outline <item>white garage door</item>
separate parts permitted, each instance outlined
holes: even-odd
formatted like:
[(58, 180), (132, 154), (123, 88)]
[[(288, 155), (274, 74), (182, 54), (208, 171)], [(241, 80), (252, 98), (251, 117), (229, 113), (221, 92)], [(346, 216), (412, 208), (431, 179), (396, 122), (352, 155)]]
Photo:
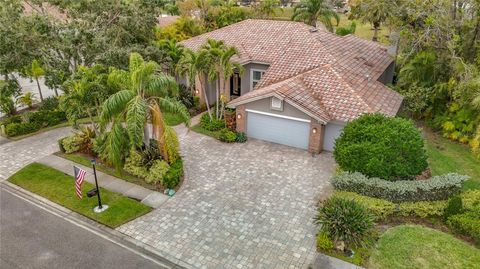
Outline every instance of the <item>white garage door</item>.
[(308, 146), (310, 124), (308, 120), (285, 118), (267, 115), (248, 111), (247, 126), (247, 136), (250, 137), (277, 143), (307, 150)]
[(337, 124), (329, 123), (326, 125), (324, 139), (323, 150), (328, 151), (333, 151), (334, 149), (335, 141), (340, 135), (342, 131), (344, 126)]

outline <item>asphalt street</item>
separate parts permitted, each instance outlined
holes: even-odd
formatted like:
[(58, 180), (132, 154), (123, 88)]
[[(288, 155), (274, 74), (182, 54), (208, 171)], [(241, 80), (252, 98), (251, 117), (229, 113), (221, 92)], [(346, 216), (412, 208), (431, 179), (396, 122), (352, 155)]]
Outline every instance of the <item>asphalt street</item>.
[(15, 268), (123, 268), (162, 268), (158, 264), (89, 231), (77, 226), (30, 203), (19, 198), (0, 188), (0, 268), (4, 269)]

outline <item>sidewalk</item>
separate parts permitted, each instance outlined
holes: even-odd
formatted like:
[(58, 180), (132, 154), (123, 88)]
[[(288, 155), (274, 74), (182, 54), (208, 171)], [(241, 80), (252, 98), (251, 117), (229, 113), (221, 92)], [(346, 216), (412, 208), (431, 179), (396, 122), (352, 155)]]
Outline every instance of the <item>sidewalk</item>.
[[(153, 208), (157, 208), (166, 201), (167, 201), (169, 197), (159, 192), (153, 191), (137, 185), (96, 170), (99, 187), (115, 192), (140, 201), (145, 204)], [(74, 165), (87, 171), (86, 181), (95, 184), (93, 173), (93, 169), (90, 168), (54, 155), (49, 155), (37, 161), (48, 166), (49, 166), (69, 175), (74, 176), (73, 167)]]

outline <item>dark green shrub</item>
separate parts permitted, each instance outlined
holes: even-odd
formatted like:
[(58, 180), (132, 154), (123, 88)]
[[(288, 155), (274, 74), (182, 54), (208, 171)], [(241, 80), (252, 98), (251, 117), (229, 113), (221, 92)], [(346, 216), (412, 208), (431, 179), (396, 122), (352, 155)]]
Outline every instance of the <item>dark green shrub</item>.
[(40, 111), (52, 111), (58, 109), (59, 105), (59, 103), (58, 98), (54, 97), (49, 97), (44, 99), (39, 108)]
[(21, 123), (22, 121), (22, 117), (19, 115), (14, 115), (16, 116), (11, 116), (5, 119), (0, 122), (0, 125), (5, 125), (5, 126), (12, 123)]
[(233, 132), (227, 128), (225, 128), (220, 131), (219, 140), (223, 142), (230, 143), (235, 142), (237, 138), (237, 136), (235, 132)]
[(65, 148), (63, 146), (63, 140), (67, 137), (62, 137), (64, 138), (61, 138), (57, 141), (58, 143), (59, 148), (60, 152), (65, 153)]
[(204, 129), (210, 131), (217, 131), (222, 129), (225, 128), (225, 123), (223, 120), (219, 120), (215, 118), (215, 116), (214, 115), (212, 121), (207, 113), (204, 113), (201, 117), (200, 122), (200, 126)]
[(334, 248), (334, 244), (328, 235), (324, 232), (320, 232), (317, 236), (317, 248), (323, 250), (330, 250)]
[(475, 210), (471, 211), (461, 214), (454, 215), (448, 218), (447, 224), (455, 231), (462, 234), (472, 237), (476, 242), (478, 244), (480, 244), (480, 208)]
[(7, 125), (5, 131), (6, 135), (10, 137), (14, 137), (16, 136), (28, 134), (37, 131), (42, 127), (35, 123), (25, 122), (21, 122), (23, 123), (12, 123)]
[(195, 105), (194, 98), (192, 94), (192, 90), (190, 88), (183, 84), (180, 84), (179, 87), (179, 100), (184, 104), (187, 109), (191, 109), (191, 108), (195, 107)]
[(170, 168), (167, 172), (165, 176), (163, 177), (162, 184), (167, 188), (173, 189), (174, 188), (178, 185), (180, 181), (183, 176), (183, 162), (181, 158), (178, 158), (176, 161), (171, 164), (170, 163)]
[(161, 182), (165, 176), (169, 169), (169, 167), (168, 163), (162, 160), (155, 160), (150, 168), (147, 176), (144, 180), (148, 183), (154, 183)]
[(356, 30), (356, 24), (353, 20), (350, 25), (347, 27), (337, 27), (337, 28), (335, 32), (337, 35), (344, 36), (351, 34), (354, 34)]
[(318, 214), (315, 218), (315, 223), (321, 225), (320, 231), (326, 234), (335, 242), (343, 241), (347, 247), (355, 247), (367, 245), (372, 232), (375, 217), (365, 207), (351, 199), (332, 197), (324, 202), (318, 210)]
[(64, 112), (60, 111), (40, 111), (34, 113), (29, 116), (28, 121), (28, 122), (35, 123), (43, 127), (52, 126), (56, 125), (62, 122), (66, 121), (66, 116)]
[(347, 124), (344, 128), (342, 133), (335, 143), (334, 154), (335, 159), (339, 165), (344, 171), (353, 172), (360, 172), (370, 177), (377, 177), (388, 180), (412, 179), (421, 173), (428, 167), (427, 158), (424, 147), (424, 141), (419, 130), (414, 125), (412, 121), (404, 119), (387, 117), (381, 114), (366, 114)]
[(445, 220), (454, 215), (456, 215), (462, 213), (463, 209), (463, 205), (461, 196), (457, 195), (456, 195), (449, 199), (446, 207), (444, 211), (444, 216)]
[(153, 139), (151, 139), (149, 145), (144, 148), (141, 152), (141, 161), (140, 166), (146, 167), (147, 169), (151, 167), (156, 160), (161, 160), (162, 158), (159, 149), (157, 141)]
[(247, 141), (247, 137), (245, 133), (241, 132), (239, 133), (237, 133), (236, 136), (236, 142), (241, 143), (245, 143)]
[(331, 182), (335, 189), (345, 191), (354, 192), (359, 194), (377, 198), (384, 199), (394, 202), (430, 201), (446, 200), (451, 196), (456, 194), (461, 190), (463, 182), (470, 177), (452, 173), (433, 177), (427, 180), (419, 180), (411, 181), (407, 180), (399, 181), (389, 181), (378, 178), (369, 178), (357, 172), (353, 173), (345, 172), (332, 178)]

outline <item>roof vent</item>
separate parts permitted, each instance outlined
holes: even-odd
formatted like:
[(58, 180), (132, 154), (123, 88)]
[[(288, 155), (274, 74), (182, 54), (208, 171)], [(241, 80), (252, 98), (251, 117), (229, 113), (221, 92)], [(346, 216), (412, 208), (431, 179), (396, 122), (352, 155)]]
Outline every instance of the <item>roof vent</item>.
[(314, 27), (309, 30), (311, 33), (318, 32), (318, 29)]

